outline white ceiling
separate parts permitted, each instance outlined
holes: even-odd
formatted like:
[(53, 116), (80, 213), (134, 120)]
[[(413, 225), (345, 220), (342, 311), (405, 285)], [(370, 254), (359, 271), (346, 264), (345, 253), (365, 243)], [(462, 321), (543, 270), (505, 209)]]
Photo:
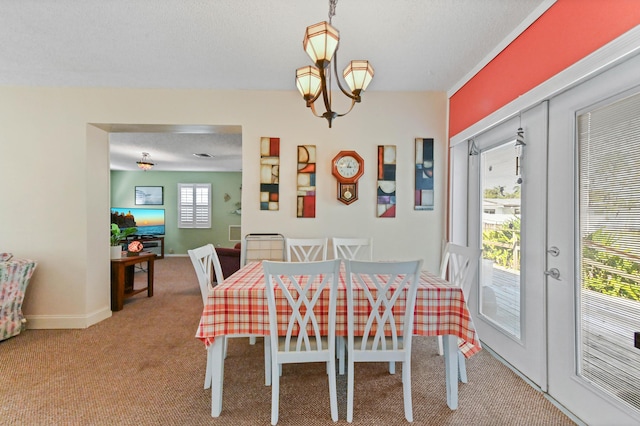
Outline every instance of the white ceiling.
[[(328, 0), (312, 0), (0, 0), (0, 86), (122, 87), (263, 90), (295, 90), (294, 69), (311, 63), (301, 45), (306, 26), (328, 19)], [(340, 32), (339, 69), (352, 59), (369, 59), (377, 72), (367, 91), (449, 91), (456, 88), (509, 38), (554, 1), (547, 0), (339, 0), (332, 23)], [(194, 130), (198, 135), (192, 138), (185, 134), (164, 135), (169, 129), (142, 128), (114, 128), (111, 136), (113, 168), (133, 169), (143, 150), (149, 152), (158, 163), (156, 170), (192, 169), (194, 152), (209, 152), (222, 145), (218, 160), (210, 160), (212, 169), (238, 153), (231, 150), (232, 139), (241, 144), (241, 137), (230, 134), (228, 128), (220, 129), (221, 133), (206, 134), (217, 129), (200, 126)], [(189, 158), (191, 164), (180, 165), (180, 158)]]

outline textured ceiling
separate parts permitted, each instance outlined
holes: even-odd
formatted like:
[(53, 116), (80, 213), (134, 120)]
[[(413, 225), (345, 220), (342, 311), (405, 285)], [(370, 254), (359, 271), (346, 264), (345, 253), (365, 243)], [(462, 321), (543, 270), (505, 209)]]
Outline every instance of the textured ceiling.
[[(306, 26), (328, 19), (328, 1), (313, 0), (37, 0), (0, 0), (0, 86), (51, 86), (276, 90), (295, 90), (294, 69), (311, 63), (302, 48), (302, 39)], [(450, 91), (471, 72), (529, 17), (553, 0), (339, 0), (332, 23), (340, 32), (341, 40), (338, 63), (340, 69), (351, 59), (368, 59), (377, 71), (368, 91)], [(145, 137), (129, 137), (119, 134), (112, 138), (112, 143), (136, 143), (132, 156), (140, 157)]]

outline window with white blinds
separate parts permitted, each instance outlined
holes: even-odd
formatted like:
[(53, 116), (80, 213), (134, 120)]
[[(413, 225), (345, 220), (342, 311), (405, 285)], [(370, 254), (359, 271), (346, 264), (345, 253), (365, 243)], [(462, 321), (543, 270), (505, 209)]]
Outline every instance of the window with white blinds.
[(580, 227), (581, 254), (580, 259), (581, 284), (580, 299), (580, 349), (579, 372), (586, 378), (635, 407), (640, 407), (640, 349), (634, 347), (634, 332), (640, 332), (640, 157), (637, 153), (640, 146), (640, 94), (636, 94), (583, 113), (577, 117), (579, 161)]
[(211, 184), (186, 184), (178, 183), (178, 228), (211, 228)]

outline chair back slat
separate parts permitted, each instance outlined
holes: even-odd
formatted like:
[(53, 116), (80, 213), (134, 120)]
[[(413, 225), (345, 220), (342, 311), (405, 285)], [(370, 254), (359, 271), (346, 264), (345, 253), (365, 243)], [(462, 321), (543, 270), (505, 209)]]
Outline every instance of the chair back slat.
[(412, 334), (413, 326), (414, 310), (419, 273), (422, 262), (417, 260), (402, 262), (380, 262), (346, 261), (347, 269), (347, 296), (348, 332), (350, 341), (355, 338), (354, 310), (353, 292), (356, 287), (364, 294), (368, 302), (369, 314), (363, 328), (362, 333), (358, 333), (359, 345), (358, 350), (365, 351), (387, 351), (410, 350), (410, 338), (399, 341), (405, 335), (407, 330)]
[(372, 238), (340, 238), (334, 237), (332, 240), (334, 258), (339, 259), (358, 260), (371, 261), (373, 256), (373, 242)]
[[(197, 276), (201, 292), (203, 303), (206, 304), (209, 293), (215, 285), (223, 283), (224, 279), (220, 262), (214, 247), (211, 243), (188, 251), (190, 258)], [(215, 272), (215, 282), (213, 273), (211, 272)]]
[[(333, 345), (330, 339), (322, 339), (323, 335), (335, 335), (336, 297), (340, 260), (316, 262), (280, 262), (262, 261), (265, 275), (271, 334), (277, 336), (284, 330), (284, 347), (283, 352), (304, 352), (329, 350), (329, 345)], [(286, 311), (289, 315), (283, 315), (278, 309), (282, 310), (286, 301)], [(320, 304), (328, 308), (325, 313)]]
[(440, 270), (440, 277), (448, 281), (453, 285), (461, 288), (466, 300), (468, 299), (472, 283), (478, 267), (482, 250), (477, 248), (467, 247), (447, 242), (444, 248)]
[(303, 262), (324, 261), (327, 257), (327, 238), (311, 238), (307, 239), (293, 238), (286, 238), (285, 243), (285, 247), (286, 261), (291, 262)]

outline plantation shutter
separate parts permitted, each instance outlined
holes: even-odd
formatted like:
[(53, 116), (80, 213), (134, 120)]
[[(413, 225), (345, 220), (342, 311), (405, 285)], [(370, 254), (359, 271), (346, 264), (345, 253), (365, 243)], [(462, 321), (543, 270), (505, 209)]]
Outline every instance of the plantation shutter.
[(637, 378), (640, 367), (640, 350), (633, 345), (634, 333), (640, 331), (640, 160), (637, 154), (640, 143), (640, 93), (591, 110), (578, 116), (578, 128), (580, 211), (581, 272), (580, 349), (579, 372), (585, 377), (635, 406), (640, 407), (640, 395)]
[(211, 184), (178, 184), (178, 228), (211, 228)]

